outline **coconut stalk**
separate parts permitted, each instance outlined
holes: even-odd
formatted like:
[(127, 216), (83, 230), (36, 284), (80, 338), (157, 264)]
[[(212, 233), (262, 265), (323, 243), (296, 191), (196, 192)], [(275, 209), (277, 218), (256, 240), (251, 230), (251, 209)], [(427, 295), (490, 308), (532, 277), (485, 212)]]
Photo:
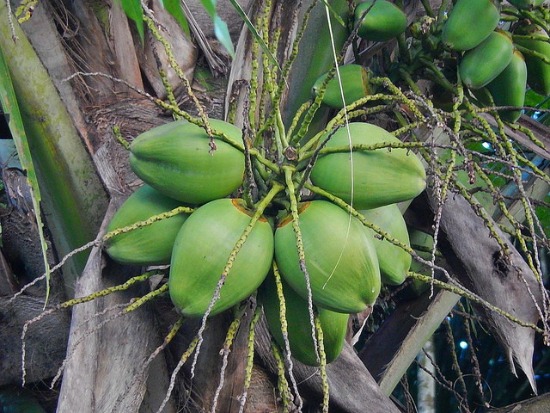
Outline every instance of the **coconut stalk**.
[[(307, 26), (299, 44), (297, 55), (284, 80), (280, 102), (268, 102), (277, 106), (272, 110), (279, 111), (282, 124), (289, 126), (297, 109), (310, 98), (312, 86), (317, 78), (335, 65), (335, 57), (331, 50), (332, 41), (326, 19), (331, 18), (335, 50), (338, 54), (347, 37), (347, 29), (340, 25), (323, 2), (317, 2), (311, 11)], [(265, 67), (253, 65), (255, 61), (261, 61), (263, 50), (254, 45), (254, 36), (244, 28), (237, 46), (237, 56), (232, 65), (226, 99), (226, 115), (237, 125), (253, 129), (264, 120), (259, 116), (262, 112), (260, 97), (266, 87), (267, 77), (272, 75)], [(361, 412), (366, 405), (377, 411), (397, 411), (395, 405), (382, 393), (369, 373), (361, 364), (350, 346), (346, 346), (339, 358), (326, 366), (331, 407), (348, 412)], [(260, 2), (254, 3), (250, 19), (256, 25), (256, 18), (268, 4), (272, 5), (272, 14), (268, 15), (268, 25), (258, 27), (258, 32), (273, 33), (269, 25), (283, 25), (277, 44), (268, 43), (273, 54), (279, 58), (281, 69), (285, 71), (285, 63), (292, 54), (293, 43), (301, 29), (301, 22), (314, 1), (305, 1), (301, 4), (284, 2)], [(320, 376), (314, 373), (315, 369), (305, 366), (294, 360), (295, 370), (288, 374), (294, 374), (298, 382), (303, 382), (299, 390), (319, 401), (325, 390)], [(277, 365), (271, 353), (270, 338), (264, 323), (260, 322), (257, 327), (256, 350), (273, 374), (277, 374)], [(320, 108), (310, 126), (309, 133), (322, 130), (326, 122), (327, 108)], [(347, 10), (347, 2), (338, 0), (329, 2), (331, 8), (344, 17)], [(279, 68), (271, 67), (276, 75), (280, 75)], [(357, 379), (350, 381), (345, 377), (351, 374)], [(262, 113), (269, 113), (270, 107), (265, 106)], [(250, 85), (252, 94), (246, 89)], [(258, 53), (259, 57), (255, 58), (253, 53)], [(250, 108), (250, 116), (245, 110)]]
[[(493, 256), (497, 242), (489, 235), (489, 230), (461, 195), (453, 194), (448, 196), (441, 213), (443, 253), (448, 260), (448, 271), (469, 289), (484, 299), (505, 309), (525, 322), (536, 324), (539, 316), (536, 306), (520, 276), (524, 276), (539, 305), (543, 301), (533, 273), (515, 249), (507, 242), (512, 251), (513, 267), (520, 269), (517, 276), (509, 276), (504, 279), (495, 275)], [(417, 354), (461, 297), (454, 292), (435, 289), (432, 296), (429, 291), (412, 301), (401, 303), (369, 340), (359, 355), (377, 380), (386, 394), (391, 394)], [(531, 361), (534, 348), (534, 330), (520, 326), (482, 306), (476, 306), (482, 312), (489, 327), (500, 341), (509, 360), (512, 373), (516, 374), (514, 361), (521, 367), (533, 389), (535, 389)], [(416, 199), (406, 216), (408, 224), (414, 227), (426, 228), (432, 232), (433, 217), (426, 217), (426, 203)], [(533, 196), (542, 198), (547, 192), (548, 183), (536, 179), (525, 190)], [(494, 216), (495, 222), (505, 222), (502, 215), (492, 203), (487, 202), (482, 204)], [(522, 223), (525, 218), (525, 210), (512, 203), (513, 217)], [(448, 142), (446, 134), (437, 129), (429, 132), (439, 143)], [(430, 192), (429, 205), (434, 215), (438, 209), (436, 194)], [(506, 235), (500, 232), (500, 239), (506, 239)], [(501, 296), (507, 296), (506, 302), (502, 302)], [(475, 252), (468, 248), (467, 244), (475, 248)], [(507, 290), (498, 292), (501, 287)], [(545, 138), (544, 132), (539, 138)], [(482, 203), (485, 198), (479, 198)]]

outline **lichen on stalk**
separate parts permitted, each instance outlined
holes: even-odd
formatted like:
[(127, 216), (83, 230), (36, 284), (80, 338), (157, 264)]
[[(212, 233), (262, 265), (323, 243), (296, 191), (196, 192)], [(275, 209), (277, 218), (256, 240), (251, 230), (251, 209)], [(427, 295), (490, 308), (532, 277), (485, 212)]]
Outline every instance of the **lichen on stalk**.
[[(144, 14), (144, 21), (156, 40), (162, 44), (163, 48), (167, 55), (170, 66), (183, 83), (186, 89), (186, 91), (193, 101), (207, 133), (210, 137), (214, 137), (208, 121), (208, 116), (205, 111), (203, 106), (201, 104), (193, 91), (191, 84), (186, 75), (184, 74), (173, 53), (171, 44), (164, 38), (156, 26), (154, 20)], [(175, 105), (175, 109), (179, 106)]]
[(231, 323), (226, 334), (222, 350), (220, 352), (222, 356), (222, 362), (219, 377), (220, 377), (218, 386), (216, 389), (213, 399), (211, 409), (211, 413), (215, 413), (220, 394), (224, 384), (225, 376), (225, 371), (227, 367), (228, 363), (228, 359), (234, 339), (235, 339), (241, 323), (242, 313), (237, 315)]
[[(306, 101), (299, 107), (295, 114), (287, 131), (287, 135), (291, 137), (294, 136), (294, 132), (300, 121), (300, 120), (305, 112), (306, 113), (312, 103), (311, 101)], [(289, 141), (289, 145), (293, 145), (297, 142), (291, 141)]]
[[(511, 143), (506, 137), (503, 124), (497, 113), (496, 117), (499, 135), (494, 132), (486, 120), (477, 114), (476, 110), (472, 105), (467, 103), (467, 107), (471, 112), (479, 121), (483, 128), (487, 133), (489, 140), (512, 165), (512, 176), (517, 188), (521, 195), (521, 200), (530, 232), (532, 234), (536, 233), (533, 216), (534, 216), (533, 210), (523, 186), (522, 172), (515, 166), (518, 165), (517, 152)], [(527, 264), (534, 274), (540, 285), (542, 285), (540, 263), (536, 254), (534, 259), (530, 252), (520, 228), (516, 223), (515, 219), (509, 211), (500, 194), (494, 186), (492, 182), (477, 163), (474, 163), (474, 167), (487, 185), (494, 197), (502, 213), (509, 221), (514, 229), (514, 234), (520, 246), (526, 257)], [(486, 220), (494, 238), (498, 241), (505, 257), (510, 253), (508, 247), (504, 242), (496, 233), (491, 223)], [(533, 301), (542, 319), (546, 319), (547, 305), (542, 310), (535, 299)], [(540, 288), (546, 303), (548, 299), (543, 287)], [(482, 208), (475, 208), (479, 215), (485, 213)], [(465, 190), (461, 190), (467, 199), (472, 198), (468, 195), (464, 194)], [(532, 296), (532, 291), (528, 291)]]
[(125, 150), (129, 150), (130, 148), (130, 143), (126, 140), (123, 137), (121, 133), (120, 126), (116, 125), (111, 129), (115, 138), (121, 145)]
[(155, 222), (172, 217), (173, 216), (184, 213), (187, 214), (191, 214), (194, 210), (193, 208), (181, 206), (160, 214), (154, 215), (147, 219), (121, 228), (118, 228), (107, 233), (103, 236), (102, 241), (105, 242), (112, 238), (121, 234), (127, 233), (132, 231), (152, 224)]
[(530, 141), (536, 145), (541, 148), (545, 148), (545, 146), (543, 142), (536, 138), (532, 130), (520, 124), (518, 124), (514, 123), (509, 125), (512, 129), (516, 130), (524, 134), (528, 137)]
[[(533, 219), (534, 212), (529, 202), (529, 198), (525, 192), (525, 189), (523, 183), (522, 171), (515, 166), (519, 164), (518, 159), (518, 151), (515, 149), (510, 140), (506, 139), (503, 139), (505, 148), (514, 165), (512, 172), (517, 188), (521, 196), (521, 201), (523, 205), (530, 231), (530, 233), (535, 234)], [(504, 125), (497, 118), (497, 122), (501, 136), (506, 137), (506, 134), (504, 130)], [(539, 265), (534, 273), (539, 277), (540, 277), (542, 273)], [(529, 251), (524, 244), (522, 244), (523, 251), (527, 253)], [(537, 248), (535, 244), (534, 249), (536, 252)]]
[[(370, 101), (385, 100), (392, 101), (400, 99), (392, 95), (380, 94), (372, 94), (364, 97), (348, 105), (342, 109), (329, 121), (324, 129), (316, 134), (306, 142), (304, 144), (299, 150), (299, 160), (309, 159), (312, 155), (314, 151), (318, 149), (321, 139), (327, 134), (334, 133), (335, 129), (340, 126), (345, 125), (349, 119), (353, 119), (364, 115), (378, 112), (381, 109), (386, 109), (387, 105), (381, 106), (377, 106), (373, 108), (368, 108), (357, 111), (354, 110)], [(291, 138), (290, 142), (292, 143), (300, 140), (299, 132), (295, 137)]]
[(537, 332), (544, 335), (546, 333), (543, 329), (532, 323), (526, 322), (520, 319), (497, 306), (490, 303), (482, 298), (478, 295), (473, 293), (462, 286), (455, 282), (453, 284), (436, 279), (429, 276), (411, 271), (408, 271), (407, 276), (413, 279), (418, 280), (427, 284), (433, 283), (438, 288), (452, 292), (480, 305), (506, 318), (515, 324), (532, 329)]
[(455, 340), (450, 321), (446, 318), (444, 322), (445, 327), (447, 334), (447, 343), (451, 350), (449, 353), (451, 355), (452, 363), (453, 367), (456, 372), (458, 377), (457, 377), (456, 381), (459, 386), (461, 391), (464, 396), (467, 391), (467, 387), (465, 382), (464, 377), (457, 355)]
[(258, 60), (259, 50), (259, 46), (257, 42), (253, 42), (251, 50), (251, 72), (249, 88), (248, 99), (248, 104), (249, 108), (248, 113), (248, 119), (251, 131), (253, 135), (251, 136), (255, 136), (254, 144), (257, 144), (256, 140), (260, 139), (256, 133), (258, 129), (257, 121), (255, 116), (257, 108), (258, 102), (258, 90), (259, 64)]
[[(423, 126), (423, 123), (419, 121), (415, 122), (411, 122), (397, 129), (392, 131), (392, 134), (397, 137), (409, 133), (422, 126)], [(424, 147), (426, 145), (420, 145), (420, 147)]]
[[(534, 274), (539, 285), (541, 294), (544, 301), (543, 309), (542, 309), (525, 281), (526, 287), (533, 300), (534, 304), (537, 309), (542, 320), (548, 319), (548, 305), (549, 298), (542, 277), (543, 273), (538, 255), (538, 249), (536, 237), (533, 238), (533, 249), (536, 253), (532, 254), (524, 238), (519, 226), (515, 226), (516, 238), (526, 259), (528, 266)], [(521, 196), (520, 201), (522, 204), (530, 234), (536, 234), (535, 225), (533, 221), (537, 219), (533, 208), (530, 203), (523, 184), (522, 172), (517, 168), (512, 168), (512, 172), (517, 189)], [(516, 150), (508, 139), (503, 139), (505, 148), (513, 163), (517, 165)], [(501, 136), (506, 137), (503, 124), (497, 116), (497, 123)]]
[[(284, 413), (289, 412), (292, 404), (292, 394), (285, 375), (286, 371), (285, 364), (279, 348), (276, 342), (273, 339), (271, 342), (271, 352), (273, 355), (276, 363), (277, 371), (278, 383), (277, 387), (279, 392), (280, 397), (282, 400), (282, 408)], [(301, 405), (302, 401), (298, 393), (297, 392), (296, 395)]]
[(356, 152), (371, 151), (387, 149), (416, 149), (420, 148), (425, 147), (425, 143), (419, 142), (381, 142), (374, 144), (353, 144), (348, 146), (330, 147), (324, 147), (318, 151), (320, 155), (325, 155), (335, 153), (346, 153), (351, 151)]
[(181, 369), (198, 346), (199, 338), (195, 336), (184, 353), (182, 355), (178, 363), (172, 372), (169, 385), (165, 395), (165, 397), (156, 412), (157, 413), (162, 413), (165, 407), (169, 400), (173, 390), (175, 386), (175, 381), (178, 374)]
[[(258, 195), (258, 190), (250, 150), (250, 137), (252, 132), (250, 129), (250, 124), (245, 120), (242, 127), (242, 132), (245, 160), (245, 177), (243, 185), (242, 197), (247, 207), (251, 208)], [(246, 101), (244, 111), (249, 109)]]
[[(173, 89), (169, 81), (166, 73), (163, 69), (159, 69), (159, 76), (165, 89), (167, 98), (170, 105), (175, 106), (173, 107), (178, 107), (178, 104), (176, 99), (174, 93)], [(182, 116), (175, 112), (173, 112), (174, 119), (178, 120), (182, 118)]]
[(127, 313), (135, 310), (145, 303), (164, 293), (168, 291), (168, 284), (164, 284), (159, 288), (150, 292), (136, 300), (129, 305), (124, 309), (124, 312)]
[(415, 117), (422, 121), (426, 120), (422, 113), (419, 110), (417, 106), (413, 100), (409, 98), (402, 92), (400, 88), (395, 85), (389, 78), (385, 77), (375, 77), (371, 79), (372, 84), (376, 86), (382, 86), (388, 89), (394, 95), (398, 98), (400, 102), (406, 105), (407, 107)]
[(323, 396), (322, 407), (322, 413), (329, 413), (329, 405), (330, 391), (327, 373), (326, 368), (327, 363), (326, 354), (324, 348), (324, 344), (323, 333), (320, 319), (318, 314), (315, 314), (315, 328), (317, 335), (317, 350), (320, 364), (319, 367), (320, 375), (322, 383)]
[(245, 369), (245, 376), (243, 389), (243, 393), (239, 397), (239, 413), (243, 413), (245, 408), (248, 395), (248, 390), (250, 386), (252, 380), (253, 368), (254, 364), (255, 342), (255, 329), (257, 324), (260, 319), (262, 314), (261, 307), (256, 307), (251, 321), (249, 327), (248, 341), (247, 342), (248, 348), (246, 364)]
[[(437, 245), (439, 241), (439, 235), (441, 220), (442, 210), (450, 188), (456, 181), (456, 177), (453, 170), (457, 160), (457, 151), (464, 151), (463, 145), (459, 138), (459, 133), (462, 122), (462, 118), (458, 110), (464, 98), (463, 89), (460, 82), (457, 87), (457, 97), (453, 103), (452, 112), (454, 122), (453, 127), (449, 134), (451, 138), (451, 143), (450, 158), (447, 163), (446, 170), (443, 174), (439, 173), (434, 174), (438, 176), (433, 180), (434, 184), (434, 192), (437, 198), (437, 204), (435, 216), (436, 218), (433, 225), (434, 231), (433, 237), (434, 241), (431, 257), (431, 276), (435, 279), (435, 266)], [(429, 156), (430, 169), (435, 170), (435, 156)], [(430, 284), (431, 294), (433, 294), (433, 284)], [(439, 123), (443, 123), (438, 119)]]
[(288, 337), (288, 325), (286, 315), (286, 301), (284, 297), (283, 286), (281, 280), (281, 276), (277, 265), (275, 260), (272, 265), (274, 278), (276, 287), (276, 291), (278, 299), (279, 305), (279, 319), (281, 326), (281, 331), (283, 339), (285, 345), (285, 349), (287, 356), (287, 362), (289, 366), (289, 370), (292, 371), (293, 364), (291, 357), (291, 350)]
[(283, 340), (285, 346), (284, 353), (286, 355), (285, 360), (287, 364), (289, 377), (297, 395), (298, 393), (298, 386), (293, 372), (294, 364), (291, 355), (291, 350), (288, 335), (288, 325), (286, 315), (286, 304), (284, 296), (283, 287), (281, 280), (281, 276), (275, 261), (273, 263), (273, 272), (279, 305), (279, 318)]
[[(283, 171), (285, 175), (285, 181), (290, 202), (290, 210), (292, 218), (292, 225), (295, 236), (300, 269), (304, 276), (307, 294), (307, 298), (310, 323), (312, 330), (312, 339), (314, 344), (314, 348), (318, 348), (317, 338), (315, 332), (314, 313), (312, 295), (311, 282), (309, 272), (307, 268), (305, 252), (301, 230), (299, 224), (298, 202), (297, 194), (292, 177), (293, 173), (293, 169), (288, 166), (283, 166)], [(316, 357), (319, 357), (317, 353)]]
[(122, 284), (117, 285), (100, 290), (83, 297), (71, 299), (57, 305), (56, 308), (58, 309), (69, 308), (81, 304), (95, 300), (95, 299), (109, 295), (113, 293), (128, 290), (132, 286), (137, 283), (146, 281), (153, 276), (158, 274), (158, 271), (149, 271), (139, 275), (131, 278)]

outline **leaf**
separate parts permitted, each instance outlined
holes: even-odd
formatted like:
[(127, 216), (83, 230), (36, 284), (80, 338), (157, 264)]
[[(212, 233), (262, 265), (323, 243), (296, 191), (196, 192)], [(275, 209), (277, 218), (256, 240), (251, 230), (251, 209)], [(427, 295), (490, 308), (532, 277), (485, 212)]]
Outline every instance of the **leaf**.
[(160, 0), (161, 5), (167, 10), (169, 14), (173, 16), (183, 30), (186, 35), (191, 36), (189, 25), (186, 17), (181, 6), (180, 0)]
[(213, 20), (217, 13), (216, 10), (216, 6), (217, 0), (201, 0), (203, 7)]
[(214, 31), (215, 35), (218, 40), (227, 51), (232, 58), (236, 57), (235, 56), (235, 52), (233, 44), (230, 35), (228, 27), (225, 21), (217, 14), (216, 7), (217, 0), (201, 0), (202, 5), (211, 18), (214, 25)]
[(213, 18), (214, 28), (214, 32), (217, 38), (220, 42), (226, 49), (232, 58), (235, 56), (235, 52), (234, 48), (226, 22), (217, 15)]
[(329, 4), (328, 0), (323, 0), (323, 2), (330, 12), (330, 13), (337, 23), (341, 25), (344, 28), (348, 27), (342, 18), (334, 8), (331, 4)]
[(140, 0), (120, 0), (123, 9), (128, 18), (134, 21), (142, 43), (144, 42), (144, 21), (143, 11)]
[[(550, 209), (545, 206), (541, 205), (540, 205), (536, 207), (536, 214), (539, 220), (543, 230), (546, 237), (550, 237)], [(550, 196), (547, 196), (544, 201), (546, 203), (550, 203)]]
[(229, 53), (231, 57), (235, 57), (235, 52), (234, 47), (232, 42), (227, 24), (220, 16), (216, 14), (213, 18), (214, 28), (214, 32), (216, 37)]
[(538, 94), (532, 90), (530, 90), (526, 92), (525, 102), (525, 106), (534, 107), (536, 107), (542, 109), (550, 109), (550, 99), (547, 97)]
[(526, 110), (525, 114), (531, 117), (541, 123), (549, 126), (550, 119), (549, 112), (546, 111), (550, 108), (550, 97), (544, 96), (538, 94), (532, 90), (527, 90), (525, 97), (525, 101), (524, 106), (529, 107), (538, 108), (539, 110), (534, 109), (532, 110)]
[(42, 250), (47, 283), (46, 296), (46, 304), (48, 299), (50, 290), (49, 280), (50, 278), (50, 268), (47, 256), (47, 244), (44, 236), (42, 219), (40, 213), (40, 203), (41, 197), (37, 178), (21, 114), (12, 82), (10, 73), (6, 63), (2, 49), (0, 47), (0, 105), (2, 106), (3, 112), (7, 115), (8, 125), (16, 146), (20, 161), (22, 166), (26, 172), (32, 196), (33, 207), (37, 224)]

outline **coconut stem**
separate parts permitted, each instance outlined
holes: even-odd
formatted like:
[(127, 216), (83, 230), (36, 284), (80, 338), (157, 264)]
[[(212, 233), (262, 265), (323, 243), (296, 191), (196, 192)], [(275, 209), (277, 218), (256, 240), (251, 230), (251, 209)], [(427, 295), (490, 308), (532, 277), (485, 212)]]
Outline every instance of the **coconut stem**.
[(288, 336), (288, 325), (286, 317), (286, 304), (284, 296), (283, 287), (279, 270), (275, 261), (273, 261), (273, 271), (279, 303), (279, 318), (281, 325), (281, 331), (285, 347), (286, 362), (288, 366), (288, 373), (295, 392), (298, 396), (298, 386), (293, 373), (294, 365), (291, 356), (290, 344)]
[(326, 371), (327, 360), (326, 359), (326, 354), (324, 349), (323, 330), (322, 332), (321, 322), (318, 314), (315, 314), (315, 329), (317, 333), (317, 341), (318, 345), (317, 350), (320, 363), (320, 374), (322, 382), (323, 394), (322, 413), (329, 413), (329, 386), (328, 377)]
[(92, 301), (98, 298), (106, 296), (115, 292), (124, 291), (126, 290), (136, 283), (141, 282), (148, 280), (152, 276), (159, 273), (156, 271), (150, 271), (143, 274), (131, 278), (123, 284), (113, 286), (93, 293), (86, 296), (77, 298), (71, 299), (62, 303), (57, 306), (59, 309), (72, 307), (76, 305)]
[[(277, 367), (278, 381), (278, 389), (283, 405), (283, 412), (289, 412), (292, 401), (291, 392), (285, 374), (286, 373), (285, 366), (281, 352), (277, 344), (272, 340), (271, 346), (272, 353), (276, 362)], [(299, 397), (298, 393), (297, 395), (298, 399)]]
[(146, 302), (151, 300), (160, 295), (168, 291), (168, 284), (164, 284), (159, 288), (146, 294), (146, 295), (138, 299), (124, 309), (124, 312), (127, 313), (133, 311), (138, 308)]
[[(296, 190), (292, 179), (293, 169), (287, 166), (283, 166), (283, 170), (285, 174), (285, 181), (290, 201), (290, 206), (292, 218), (292, 225), (296, 238), (296, 243), (299, 261), (299, 266), (304, 276), (306, 286), (308, 306), (311, 327), (312, 329), (312, 337), (314, 344), (314, 349), (318, 347), (314, 323), (314, 315), (310, 277), (309, 273), (307, 269), (305, 253), (302, 235), (299, 225), (298, 200), (296, 196)], [(319, 356), (316, 350), (316, 358), (320, 357)]]
[(248, 347), (247, 360), (245, 370), (245, 378), (243, 392), (239, 399), (240, 408), (239, 409), (239, 413), (243, 413), (246, 404), (248, 392), (251, 383), (254, 363), (255, 335), (255, 327), (259, 320), (262, 313), (261, 307), (256, 307), (255, 312), (249, 326), (248, 343)]
[(116, 229), (107, 233), (103, 236), (102, 241), (105, 242), (114, 237), (121, 234), (127, 233), (134, 230), (153, 224), (155, 222), (172, 217), (176, 215), (184, 213), (187, 214), (191, 214), (194, 210), (193, 208), (181, 206), (160, 214), (154, 215), (147, 219), (142, 221), (140, 221), (128, 226)]
[(213, 400), (211, 409), (211, 413), (215, 413), (220, 394), (224, 384), (225, 375), (225, 371), (227, 367), (229, 354), (234, 340), (237, 334), (241, 321), (241, 317), (238, 316), (233, 320), (228, 329), (224, 343), (223, 348), (221, 351), (222, 357), (222, 365), (220, 371), (220, 378), (218, 386), (216, 389)]

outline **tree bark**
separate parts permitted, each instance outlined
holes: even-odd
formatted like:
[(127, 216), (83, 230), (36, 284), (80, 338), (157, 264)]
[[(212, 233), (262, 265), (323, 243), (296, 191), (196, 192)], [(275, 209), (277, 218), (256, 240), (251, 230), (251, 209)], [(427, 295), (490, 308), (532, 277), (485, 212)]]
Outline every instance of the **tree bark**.
[(413, 300), (401, 302), (380, 327), (368, 340), (358, 355), (377, 381), (385, 394), (391, 394), (411, 364), (426, 342), (460, 299), (459, 295), (446, 291), (435, 290), (433, 295), (428, 291)]
[(503, 407), (499, 408), (489, 409), (487, 413), (546, 413), (550, 411), (550, 392), (542, 395), (516, 403)]
[[(444, 255), (453, 268), (454, 275), (468, 288), (489, 302), (522, 321), (536, 325), (539, 319), (543, 317), (539, 309), (543, 308), (541, 285), (528, 265), (504, 233), (500, 231), (493, 220), (492, 225), (500, 238), (508, 247), (510, 255), (504, 255), (496, 240), (492, 237), (484, 220), (475, 214), (469, 203), (459, 194), (450, 194), (444, 203), (441, 217), (441, 228), (444, 233), (441, 244)], [(514, 361), (521, 367), (535, 392), (536, 388), (532, 363), (535, 332), (531, 327), (524, 327), (481, 305), (473, 305), (484, 315), (484, 319), (504, 348), (512, 372), (516, 374)], [(432, 195), (429, 202), (432, 210), (437, 211), (438, 200)]]
[[(64, 360), (69, 333), (70, 315), (69, 310), (59, 310), (28, 326), (28, 331), (25, 338), (25, 382), (31, 382), (46, 380), (54, 376)], [(44, 302), (43, 298), (21, 295), (13, 300), (9, 297), (0, 297), (0, 359), (0, 386), (16, 383), (21, 384), (23, 379), (22, 360), (22, 336), (23, 328), (27, 322), (43, 313), (44, 307)]]
[[(148, 409), (143, 412), (154, 412), (158, 409), (168, 386), (168, 374), (162, 355), (156, 359), (157, 365), (149, 366), (142, 372), (145, 361), (161, 341), (151, 311), (144, 305), (129, 313), (123, 315), (123, 308), (128, 305), (131, 299), (144, 292), (142, 288), (137, 287), (118, 293), (109, 295), (74, 307), (65, 369), (59, 398), (58, 413), (79, 411), (86, 412), (138, 412), (142, 404)], [(124, 269), (111, 263), (107, 264), (100, 248), (94, 248), (91, 254), (84, 272), (75, 286), (75, 297), (82, 297), (121, 283), (129, 274), (128, 268)], [(154, 399), (143, 401), (148, 385), (156, 385), (156, 392), (148, 392)], [(111, 202), (104, 224), (108, 222), (117, 207)], [(175, 411), (173, 404), (169, 403), (163, 411), (167, 413)], [(148, 375), (157, 368), (156, 374), (148, 379)]]

